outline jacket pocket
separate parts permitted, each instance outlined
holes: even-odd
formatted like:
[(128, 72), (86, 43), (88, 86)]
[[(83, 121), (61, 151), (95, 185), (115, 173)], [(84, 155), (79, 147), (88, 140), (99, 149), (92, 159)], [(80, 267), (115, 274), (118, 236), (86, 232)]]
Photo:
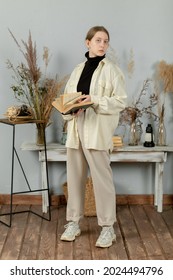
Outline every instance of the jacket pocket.
[(99, 80), (98, 83), (98, 92), (99, 96), (106, 96), (110, 97), (112, 93), (112, 87), (110, 83), (108, 82), (103, 80)]

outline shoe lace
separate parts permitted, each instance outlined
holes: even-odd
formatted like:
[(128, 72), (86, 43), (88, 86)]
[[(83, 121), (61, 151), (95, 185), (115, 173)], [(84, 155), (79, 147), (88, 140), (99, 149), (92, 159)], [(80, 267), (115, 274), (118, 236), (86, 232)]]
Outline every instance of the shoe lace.
[(67, 229), (66, 230), (70, 233), (74, 231), (74, 230), (77, 226), (78, 225), (74, 222), (70, 222), (68, 223), (63, 227)]
[(107, 237), (111, 235), (111, 227), (103, 227), (103, 228), (100, 235), (101, 239), (107, 240), (105, 239), (109, 238)]

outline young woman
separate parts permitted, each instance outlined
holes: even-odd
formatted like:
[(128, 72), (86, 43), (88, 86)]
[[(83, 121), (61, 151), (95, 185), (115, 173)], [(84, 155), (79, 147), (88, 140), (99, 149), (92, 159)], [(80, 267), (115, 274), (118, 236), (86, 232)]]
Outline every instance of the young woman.
[(66, 145), (67, 149), (67, 174), (68, 194), (67, 211), (66, 216), (68, 223), (64, 232), (61, 236), (61, 240), (66, 241), (72, 241), (81, 234), (79, 223), (84, 211), (84, 198), (85, 186), (89, 168), (92, 179), (96, 204), (96, 208), (98, 223), (102, 228), (100, 235), (96, 242), (96, 246), (101, 247), (109, 247), (116, 238), (113, 226), (116, 220), (115, 195), (115, 190), (110, 162), (110, 153), (113, 148), (112, 137), (118, 124), (120, 111), (125, 108), (126, 95), (124, 77), (120, 69), (112, 62), (106, 58), (106, 52), (108, 48), (110, 39), (108, 31), (102, 26), (94, 26), (88, 32), (86, 36), (86, 44), (88, 51), (85, 55), (87, 60), (76, 66), (71, 75), (65, 89), (65, 93), (81, 92), (85, 95), (81, 102), (90, 101), (94, 104), (85, 110), (81, 109), (75, 114), (65, 116), (64, 119), (68, 121), (68, 132)]

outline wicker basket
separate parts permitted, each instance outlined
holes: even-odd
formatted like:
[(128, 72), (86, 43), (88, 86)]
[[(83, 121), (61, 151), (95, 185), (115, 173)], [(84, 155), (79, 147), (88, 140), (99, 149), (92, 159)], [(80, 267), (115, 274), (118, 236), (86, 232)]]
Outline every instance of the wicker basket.
[[(85, 196), (84, 211), (84, 215), (87, 216), (96, 216), (96, 212), (95, 199), (93, 190), (93, 186), (91, 177), (90, 177), (87, 179), (85, 191)], [(67, 183), (64, 183), (63, 185), (63, 189), (66, 200), (68, 199), (68, 196)]]

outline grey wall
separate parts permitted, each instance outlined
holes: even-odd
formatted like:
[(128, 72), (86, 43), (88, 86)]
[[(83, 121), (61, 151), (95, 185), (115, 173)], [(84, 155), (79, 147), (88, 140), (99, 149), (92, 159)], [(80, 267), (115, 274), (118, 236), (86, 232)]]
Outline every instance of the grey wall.
[[(8, 28), (10, 28), (18, 40), (27, 40), (29, 30), (31, 31), (33, 39), (37, 44), (38, 53), (42, 54), (42, 50), (43, 46), (48, 46), (52, 55), (49, 67), (49, 72), (53, 75), (57, 73), (60, 77), (70, 73), (76, 64), (83, 60), (86, 49), (84, 43), (86, 33), (91, 26), (96, 25), (103, 25), (109, 30), (111, 37), (111, 46), (115, 51), (118, 58), (119, 64), (126, 76), (127, 90), (130, 104), (132, 98), (138, 95), (142, 86), (143, 82), (146, 78), (152, 78), (154, 72), (154, 68), (157, 62), (163, 59), (169, 63), (172, 63), (172, 51), (173, 41), (172, 22), (173, 0), (94, 0), (83, 1), (79, 0), (24, 0), (0, 0), (0, 32), (1, 36), (0, 43), (0, 114), (1, 118), (8, 107), (17, 103), (13, 96), (10, 86), (12, 82), (11, 74), (6, 66), (6, 60), (10, 59), (14, 64), (21, 61), (21, 55), (8, 32)], [(146, 193), (153, 193), (153, 166), (150, 164), (113, 164), (114, 177), (117, 193), (134, 194)], [(31, 184), (36, 185), (40, 182), (40, 167), (38, 163), (38, 155), (33, 152), (20, 152), (20, 146), (23, 141), (35, 142), (35, 125), (17, 126), (16, 137), (16, 141), (26, 172), (31, 175), (30, 178)], [(11, 132), (10, 128), (0, 124), (0, 193), (9, 193), (10, 172)], [(49, 174), (51, 190), (55, 193), (62, 193), (61, 186), (66, 179), (65, 163), (51, 163), (49, 166)], [(167, 95), (166, 102), (166, 115), (167, 141), (169, 145), (173, 144), (172, 134), (173, 128), (173, 109), (172, 111), (173, 97), (172, 93)], [(59, 141), (61, 137), (61, 122), (58, 118), (58, 114), (54, 111), (53, 118), (53, 123), (47, 130), (47, 141)], [(172, 183), (173, 155), (169, 155), (165, 170), (164, 179), (164, 193), (172, 193)], [(129, 52), (132, 47), (134, 52), (135, 70), (132, 79), (128, 78), (125, 66)], [(20, 170), (16, 164), (15, 182), (16, 190), (22, 190), (24, 183)]]

